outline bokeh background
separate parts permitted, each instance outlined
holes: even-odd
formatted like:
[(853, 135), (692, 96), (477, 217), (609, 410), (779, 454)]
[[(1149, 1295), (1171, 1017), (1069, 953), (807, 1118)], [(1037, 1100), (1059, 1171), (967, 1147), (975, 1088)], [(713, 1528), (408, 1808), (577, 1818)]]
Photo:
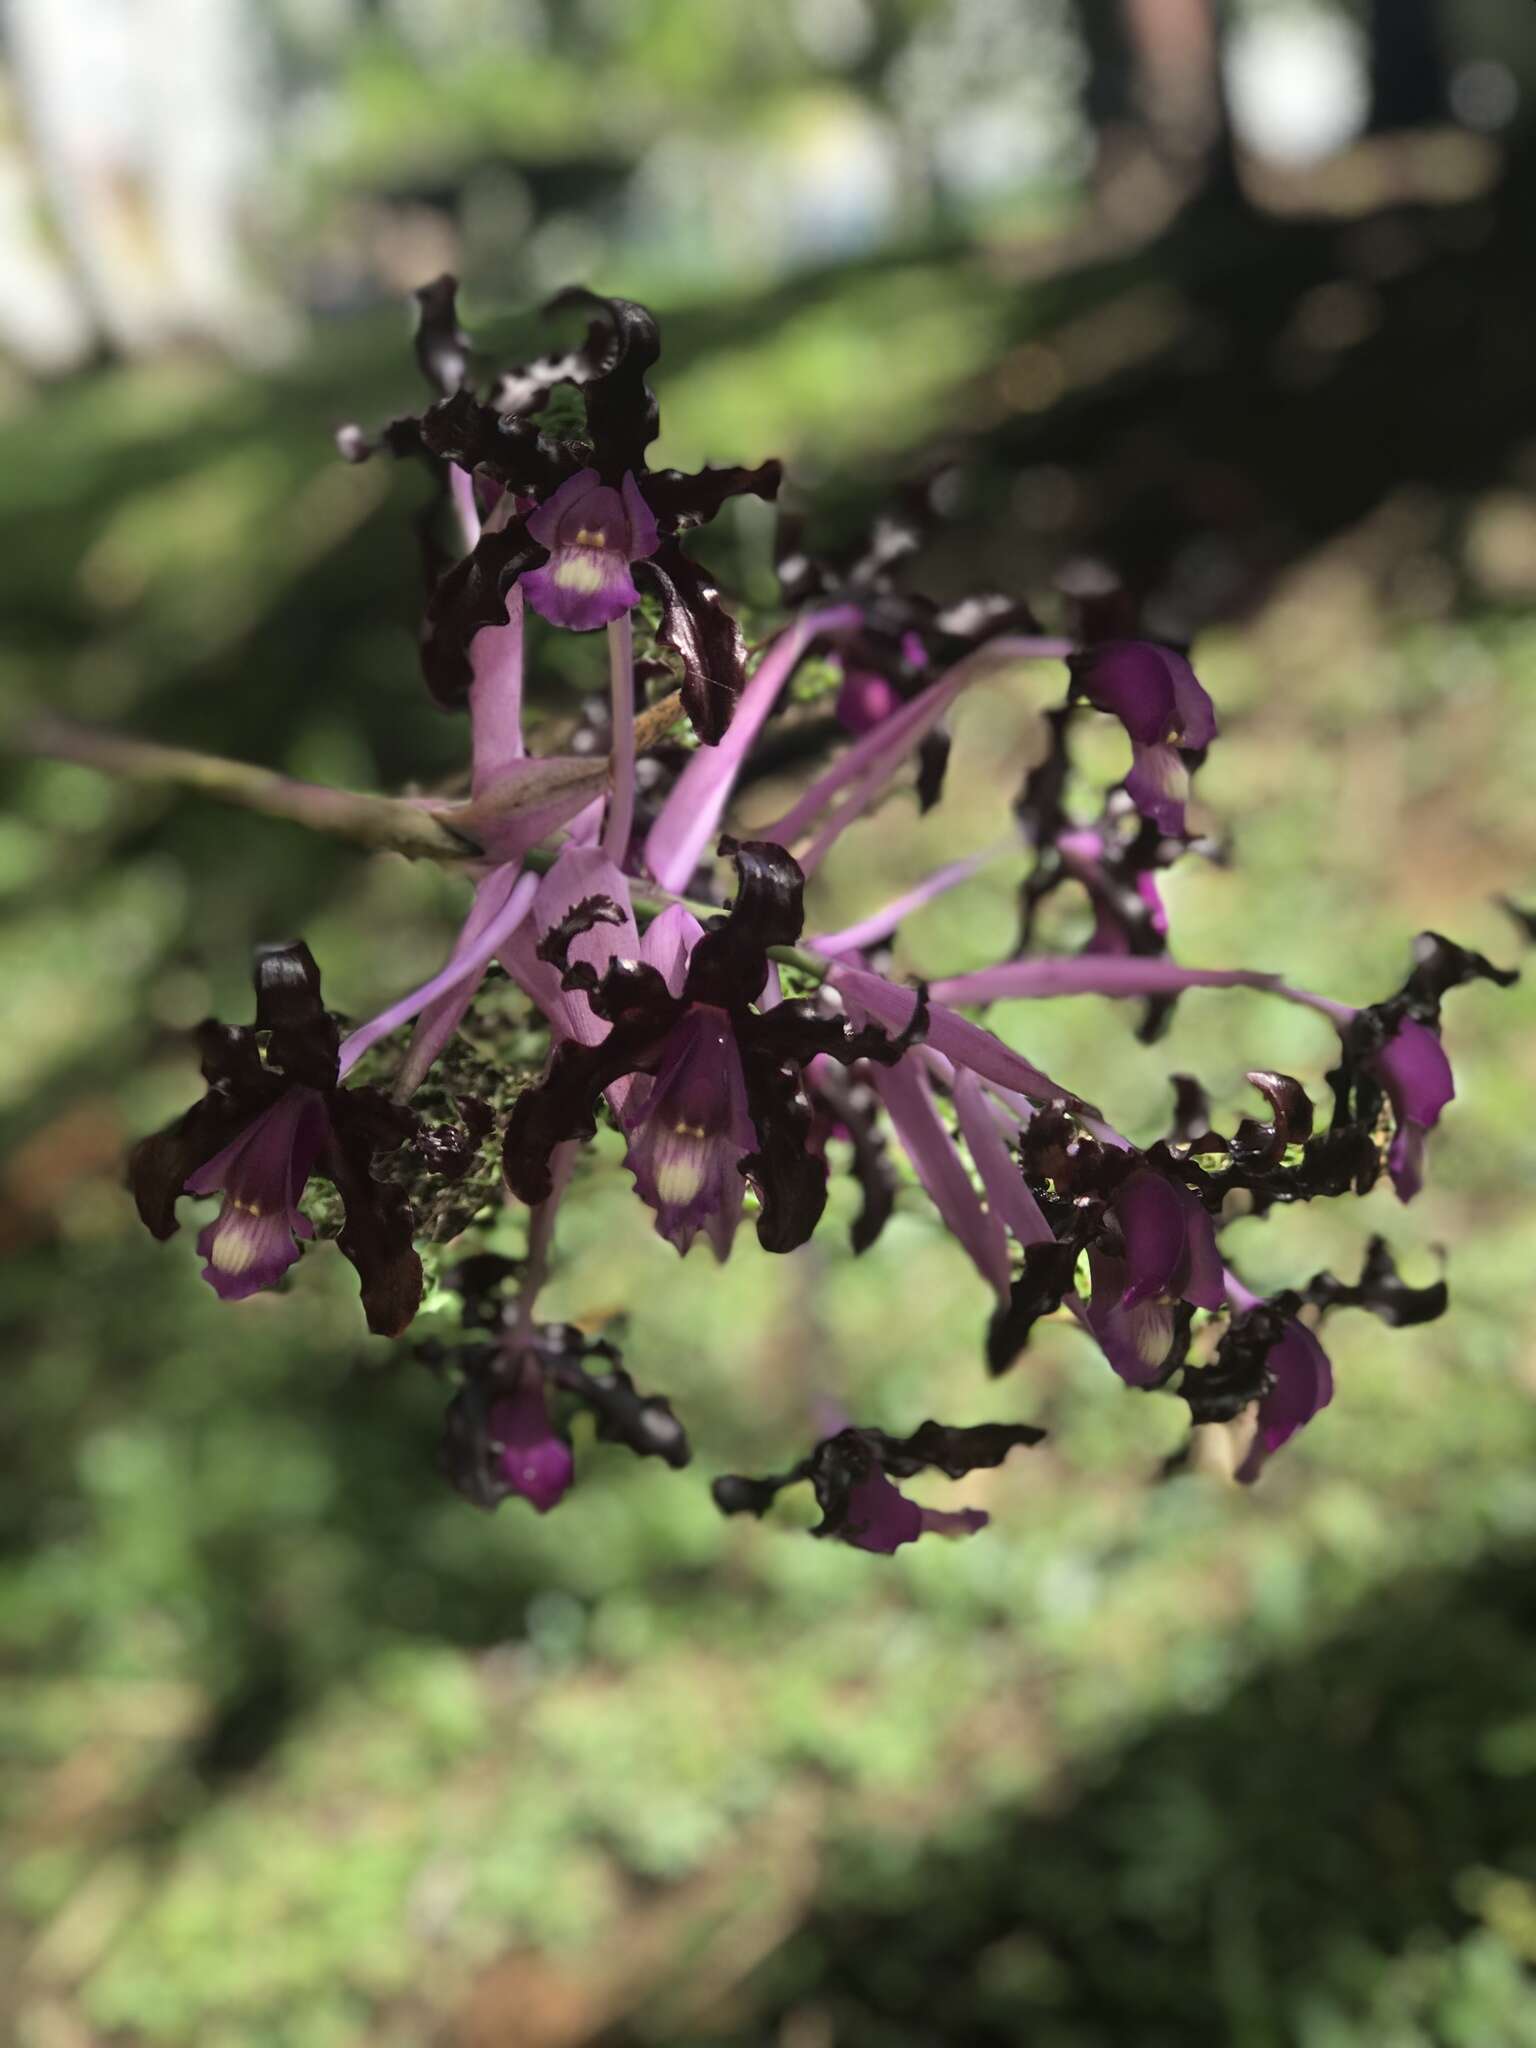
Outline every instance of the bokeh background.
[[(1233, 1242), (1251, 1281), (1285, 1285), (1389, 1232), (1418, 1280), (1449, 1246), (1453, 1314), (1413, 1333), (1336, 1319), (1337, 1405), (1247, 1493), (1156, 1474), (1182, 1434), (1180, 1403), (1129, 1396), (1071, 1328), (1047, 1326), (1010, 1380), (982, 1383), (980, 1284), (918, 1200), (859, 1263), (834, 1228), (792, 1261), (676, 1262), (606, 1154), (571, 1205), (551, 1307), (590, 1320), (630, 1307), (629, 1364), (675, 1394), (699, 1453), (685, 1477), (591, 1450), (560, 1513), (476, 1515), (431, 1470), (440, 1389), (405, 1348), (361, 1336), (350, 1272), (321, 1251), (283, 1295), (224, 1310), (199, 1282), (188, 1236), (154, 1247), (119, 1185), (122, 1149), (191, 1096), (187, 1028), (210, 1009), (244, 1016), (249, 944), (303, 930), (340, 1009), (359, 1017), (436, 966), (462, 907), (463, 883), (206, 804), (35, 761), (13, 766), (0, 838), (0, 1213), (6, 1328), (0, 1431), (0, 2027), (23, 2046), (896, 2048), (926, 2043), (1498, 2048), (1536, 2042), (1536, 1400), (1532, 999), (1475, 988), (1448, 1009), (1460, 1094), (1437, 1139), (1429, 1191), (1239, 1226)], [(1233, 864), (1186, 863), (1170, 890), (1182, 958), (1275, 967), (1350, 1000), (1392, 989), (1423, 924), (1509, 960), (1521, 935), (1492, 899), (1536, 900), (1535, 10), (1522, 0), (1233, 0), (769, 0), (11, 0), (0, 12), (0, 678), (9, 711), (40, 707), (363, 786), (427, 784), (458, 766), (464, 731), (428, 706), (414, 667), (416, 476), (337, 463), (330, 430), (415, 403), (403, 295), (450, 266), (478, 336), (514, 356), (534, 342), (528, 306), (573, 279), (652, 301), (664, 316), (662, 461), (785, 459), (833, 543), (913, 475), (958, 465), (933, 584), (991, 576), (1056, 617), (1085, 560), (1112, 560), (1166, 632), (1190, 631), (1227, 728), (1200, 787)], [(829, 1390), (882, 1426), (1017, 1414), (1049, 1425), (1049, 1444), (967, 1488), (996, 1518), (983, 1538), (876, 1559), (715, 1516), (702, 1475), (778, 1463)], [(1254, 1063), (1320, 1080), (1330, 1050), (1316, 1020), (1241, 994), (1195, 993), (1150, 1050), (1108, 1002), (1004, 1007), (996, 1025), (1147, 1139), (1163, 1126), (1169, 1071), (1199, 1071), (1230, 1115)], [(1052, 681), (1013, 678), (965, 700), (950, 801), (921, 825), (900, 805), (848, 838), (821, 891), (825, 924), (868, 908), (947, 854), (996, 842)], [(996, 958), (1013, 933), (1013, 857), (909, 926), (902, 959), (938, 972)], [(533, 650), (552, 719), (598, 683), (601, 648), (547, 634)], [(767, 520), (751, 505), (711, 540), (749, 602), (769, 603)]]

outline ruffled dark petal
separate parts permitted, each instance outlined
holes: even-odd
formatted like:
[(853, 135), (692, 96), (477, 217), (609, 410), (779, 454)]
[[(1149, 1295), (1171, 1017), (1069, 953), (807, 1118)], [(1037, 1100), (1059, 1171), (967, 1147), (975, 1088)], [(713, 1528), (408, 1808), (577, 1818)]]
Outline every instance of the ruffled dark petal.
[(660, 333), (653, 315), (644, 306), (626, 299), (604, 297), (584, 287), (570, 287), (548, 302), (546, 314), (572, 308), (589, 308), (597, 314), (581, 353), (561, 381), (580, 385), (585, 399), (588, 435), (592, 443), (595, 463), (605, 480), (617, 484), (626, 471), (644, 471), (646, 450), (659, 431), (658, 404), (644, 377), (660, 355)]
[(784, 1487), (810, 1480), (823, 1518), (811, 1533), (818, 1537), (836, 1537), (858, 1547), (885, 1554), (925, 1533), (952, 1535), (972, 1533), (988, 1519), (978, 1510), (961, 1511), (958, 1515), (916, 1508), (889, 1482), (935, 1468), (955, 1480), (978, 1468), (998, 1466), (1014, 1448), (1040, 1443), (1045, 1433), (1031, 1426), (991, 1424), (958, 1429), (927, 1420), (908, 1438), (897, 1439), (875, 1429), (847, 1428), (820, 1441), (812, 1452), (784, 1473), (758, 1479), (729, 1474), (713, 1482), (715, 1504), (725, 1514), (748, 1513), (761, 1518)]
[(747, 494), (771, 503), (777, 496), (783, 477), (782, 463), (771, 459), (754, 468), (735, 466), (705, 469), (692, 473), (666, 469), (646, 475), (643, 492), (657, 520), (668, 532), (679, 533), (712, 521), (727, 501)]
[[(164, 1129), (139, 1141), (129, 1153), (126, 1178), (142, 1221), (157, 1239), (168, 1240), (178, 1228), (174, 1209), (192, 1172), (239, 1136), (284, 1087), (276, 1076), (268, 1083), (260, 1070), (258, 1059), (255, 1083), (239, 1090), (217, 1085), (187, 1112)], [(230, 1030), (227, 1037), (245, 1041), (253, 1058), (255, 1054), (254, 1034)], [(204, 1030), (221, 1031), (222, 1027), (205, 1025)]]
[(306, 944), (295, 942), (261, 947), (256, 952), (253, 978), (256, 995), (256, 1031), (271, 1033), (266, 1058), (291, 1081), (322, 1090), (336, 1086), (339, 1029), (323, 1004), (319, 970)]
[(531, 421), (479, 401), (470, 390), (460, 390), (429, 408), (419, 422), (419, 441), (428, 452), (471, 472), (480, 471), (522, 499), (543, 498), (556, 491), (580, 463), (571, 448), (542, 434)]
[(414, 343), (417, 362), (426, 380), (446, 397), (468, 383), (472, 342), (459, 325), (456, 304), (457, 278), (448, 273), (415, 290), (418, 314)]
[(850, 1227), (850, 1244), (856, 1255), (868, 1250), (875, 1243), (894, 1212), (898, 1182), (889, 1157), (878, 1099), (866, 1085), (831, 1069), (817, 1072), (813, 1094), (835, 1125), (834, 1135), (844, 1136), (853, 1147), (853, 1171), (862, 1193), (861, 1209)]
[(319, 1168), (334, 1184), (344, 1203), (344, 1222), (338, 1238), (339, 1249), (358, 1272), (367, 1325), (376, 1335), (397, 1336), (411, 1323), (420, 1304), (423, 1282), (422, 1264), (413, 1244), (414, 1226), (409, 1199), (403, 1186), (374, 1177), (374, 1154), (395, 1148), (414, 1126), (414, 1120), (373, 1089), (338, 1090), (331, 1100), (332, 1139), (320, 1157)]
[(1326, 1312), (1342, 1307), (1355, 1307), (1367, 1310), (1392, 1327), (1407, 1327), (1435, 1320), (1446, 1312), (1449, 1302), (1448, 1288), (1444, 1278), (1424, 1287), (1410, 1286), (1399, 1274), (1390, 1248), (1385, 1239), (1377, 1235), (1370, 1240), (1358, 1282), (1346, 1283), (1326, 1271), (1313, 1277), (1300, 1297)]
[(504, 625), (508, 618), (507, 594), (519, 577), (545, 560), (546, 551), (529, 537), (525, 522), (518, 519), (505, 528), (482, 534), (474, 549), (454, 565), (439, 581), (430, 598), (423, 624), (420, 651), (425, 680), (435, 701), (447, 710), (464, 707), (474, 675), (469, 649), (481, 628)]
[(1267, 1071), (1252, 1071), (1245, 1078), (1267, 1098), (1273, 1114), (1268, 1122), (1243, 1118), (1231, 1142), (1230, 1154), (1235, 1160), (1261, 1167), (1278, 1165), (1289, 1146), (1303, 1144), (1312, 1135), (1314, 1115), (1312, 1102), (1299, 1082), (1290, 1076)]
[[(685, 1431), (664, 1395), (641, 1395), (617, 1358), (606, 1346), (585, 1343), (578, 1332), (568, 1332), (570, 1341), (562, 1347), (549, 1346), (547, 1330), (545, 1369), (548, 1378), (593, 1413), (598, 1439), (623, 1445), (639, 1456), (656, 1456), (676, 1470), (687, 1466), (693, 1454)], [(603, 1370), (593, 1372), (581, 1361), (595, 1353), (608, 1360)]]
[(1009, 1302), (992, 1313), (988, 1326), (985, 1351), (987, 1370), (995, 1377), (1005, 1372), (1026, 1349), (1035, 1322), (1056, 1312), (1073, 1285), (1078, 1253), (1076, 1245), (1058, 1242), (1026, 1244), (1022, 1254), (1022, 1271), (1011, 1285)]
[(1414, 966), (1402, 994), (1426, 1022), (1434, 1022), (1440, 1001), (1450, 990), (1482, 978), (1506, 989), (1520, 980), (1519, 971), (1500, 969), (1479, 953), (1459, 946), (1436, 932), (1424, 931), (1414, 941)]
[(684, 994), (686, 1000), (732, 1006), (756, 1002), (768, 978), (768, 948), (793, 945), (803, 930), (803, 873), (793, 856), (775, 842), (721, 839), (718, 851), (732, 860), (737, 872), (737, 892), (726, 917), (704, 932), (692, 951)]
[(756, 1230), (763, 1249), (776, 1253), (789, 1252), (810, 1239), (824, 1211), (827, 1195), (827, 1168), (824, 1160), (811, 1145), (814, 1117), (797, 1065), (749, 1048), (744, 1063), (746, 1097), (756, 1136), (755, 1148), (741, 1161), (741, 1169), (757, 1191), (761, 1205)]
[(718, 587), (708, 570), (685, 553), (676, 538), (664, 538), (650, 558), (635, 565), (634, 576), (640, 589), (654, 595), (662, 606), (656, 641), (676, 655), (682, 668), (681, 692), (686, 713), (702, 744), (717, 745), (724, 734), (745, 681), (746, 647), (737, 621), (722, 603)]

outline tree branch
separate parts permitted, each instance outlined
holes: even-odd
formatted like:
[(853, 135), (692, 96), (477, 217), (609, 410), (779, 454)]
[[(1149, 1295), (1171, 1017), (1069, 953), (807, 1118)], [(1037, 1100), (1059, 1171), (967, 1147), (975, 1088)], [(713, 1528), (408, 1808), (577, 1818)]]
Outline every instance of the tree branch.
[[(30, 756), (66, 760), (124, 780), (187, 789), (377, 851), (393, 851), (411, 857), (463, 862), (481, 855), (468, 805), (460, 825), (455, 823), (455, 808), (413, 799), (350, 791), (295, 779), (271, 769), (49, 717), (30, 720), (7, 736), (14, 751)], [(606, 756), (594, 756), (588, 763), (565, 758), (551, 762), (550, 787), (568, 791), (588, 778), (595, 797), (608, 785), (610, 765)], [(636, 717), (636, 747), (651, 748), (666, 736), (681, 715), (681, 699), (674, 693)], [(535, 800), (537, 790), (523, 791), (524, 801)]]

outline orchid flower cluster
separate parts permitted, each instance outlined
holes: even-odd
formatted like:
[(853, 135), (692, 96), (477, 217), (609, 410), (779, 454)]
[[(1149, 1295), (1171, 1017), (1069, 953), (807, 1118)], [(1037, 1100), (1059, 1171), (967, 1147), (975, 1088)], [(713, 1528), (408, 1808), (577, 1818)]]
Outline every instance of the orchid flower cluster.
[[(1116, 609), (1084, 605), (1076, 637), (1047, 636), (1022, 603), (988, 591), (942, 606), (904, 587), (921, 520), (888, 517), (852, 560), (818, 561), (787, 519), (778, 528), (784, 619), (749, 655), (739, 620), (683, 539), (735, 497), (777, 498), (780, 467), (655, 471), (657, 323), (641, 305), (575, 290), (555, 303), (590, 316), (581, 342), (477, 385), (450, 278), (421, 291), (416, 355), (435, 395), (422, 412), (338, 437), (351, 461), (385, 452), (422, 463), (433, 480), (422, 659), (430, 693), (470, 726), (469, 797), (413, 799), (452, 835), (474, 896), (441, 971), (344, 1035), (302, 943), (259, 954), (254, 1024), (201, 1028), (206, 1094), (179, 1121), (135, 1148), (130, 1177), (146, 1225), (168, 1238), (180, 1195), (223, 1197), (196, 1243), (208, 1284), (231, 1303), (281, 1282), (324, 1213), (358, 1275), (369, 1329), (393, 1338), (410, 1325), (424, 1293), (423, 1246), (461, 1306), (459, 1338), (420, 1347), (453, 1384), (441, 1454), (454, 1485), (485, 1508), (516, 1495), (542, 1514), (564, 1499), (576, 1475), (575, 1420), (585, 1410), (597, 1438), (682, 1467), (689, 1440), (666, 1398), (637, 1391), (612, 1345), (538, 1316), (562, 1202), (600, 1125), (619, 1133), (636, 1195), (680, 1254), (701, 1235), (723, 1262), (748, 1218), (767, 1253), (790, 1254), (818, 1229), (834, 1172), (859, 1183), (852, 1251), (867, 1254), (898, 1206), (920, 1191), (991, 1290), (981, 1357), (994, 1376), (1016, 1366), (1042, 1317), (1069, 1317), (1128, 1387), (1177, 1391), (1198, 1430), (1226, 1431), (1234, 1476), (1247, 1482), (1334, 1394), (1320, 1325), (1348, 1305), (1403, 1325), (1441, 1313), (1446, 1287), (1408, 1287), (1377, 1239), (1357, 1283), (1324, 1274), (1268, 1299), (1250, 1292), (1222, 1255), (1223, 1224), (1288, 1203), (1367, 1192), (1384, 1173), (1405, 1202), (1422, 1186), (1427, 1139), (1453, 1094), (1440, 1005), (1460, 983), (1514, 977), (1434, 934), (1421, 935), (1403, 988), (1359, 1010), (1251, 970), (1186, 968), (1174, 960), (1158, 876), (1200, 842), (1187, 821), (1190, 784), (1218, 730), (1213, 705), (1182, 650), (1142, 636)], [(1049, 744), (1018, 798), (1021, 932), (1013, 958), (928, 985), (891, 978), (887, 947), (906, 915), (967, 880), (977, 862), (956, 862), (844, 930), (804, 940), (806, 890), (839, 837), (892, 795), (942, 801), (949, 715), (978, 676), (1065, 664), (1066, 698), (1042, 714)], [(1183, 990), (1252, 987), (1320, 1012), (1339, 1038), (1326, 1123), (1297, 1079), (1258, 1068), (1248, 1077), (1264, 1106), (1221, 1136), (1198, 1084), (1181, 1076), (1168, 1137), (1138, 1148), (1087, 1103), (966, 1014), (1000, 999), (1091, 993), (1144, 1001), (1143, 1037), (1155, 1036)], [(715, 1480), (721, 1511), (763, 1515), (784, 1486), (809, 1483), (822, 1516), (813, 1533), (886, 1554), (926, 1533), (970, 1534), (987, 1516), (918, 1506), (899, 1484), (928, 1469), (956, 1480), (1040, 1439), (1029, 1424), (921, 1425), (902, 1438), (828, 1410), (811, 1449), (779, 1476)], [(527, 611), (561, 631), (607, 634), (610, 702), (564, 754), (530, 754), (524, 729)], [(497, 962), (547, 1050), (511, 1077), (476, 1065), (460, 1030)], [(1080, 720), (1117, 719), (1131, 747), (1131, 770), (1085, 821), (1070, 753)], [(776, 822), (742, 839), (729, 831), (737, 791), (764, 762), (823, 762)], [(1093, 923), (1081, 952), (1051, 957), (1036, 949), (1038, 907), (1056, 890), (1081, 891)], [(521, 1216), (516, 1259), (476, 1246), (504, 1200)], [(832, 681), (820, 698), (791, 702), (789, 686), (814, 661)], [(365, 1056), (388, 1088), (354, 1078)]]

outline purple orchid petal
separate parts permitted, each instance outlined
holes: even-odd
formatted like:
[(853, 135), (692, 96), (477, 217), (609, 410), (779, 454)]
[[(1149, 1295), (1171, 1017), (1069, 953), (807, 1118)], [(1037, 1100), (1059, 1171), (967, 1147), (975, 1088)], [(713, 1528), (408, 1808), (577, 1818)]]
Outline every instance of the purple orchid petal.
[(1235, 1476), (1241, 1483), (1250, 1484), (1259, 1476), (1267, 1459), (1328, 1405), (1333, 1398), (1334, 1378), (1330, 1360), (1314, 1333), (1298, 1320), (1289, 1320), (1281, 1338), (1271, 1347), (1266, 1362), (1274, 1383), (1260, 1401), (1254, 1442)]
[(1192, 750), (1206, 749), (1216, 739), (1218, 730), (1213, 701), (1199, 682), (1187, 658), (1169, 649), (1162, 649), (1162, 654), (1172, 673), (1174, 687), (1177, 734), (1180, 744)]
[(612, 624), (640, 601), (629, 569), (629, 564), (654, 552), (659, 539), (656, 523), (631, 474), (625, 477), (622, 492), (599, 482), (595, 470), (585, 469), (564, 484), (526, 519), (529, 536), (550, 551), (547, 563), (523, 573), (522, 584), (529, 604), (552, 624), (583, 632)]
[(499, 1473), (508, 1485), (543, 1515), (557, 1505), (571, 1485), (575, 1466), (571, 1447), (554, 1429), (550, 1422), (544, 1385), (536, 1367), (526, 1371), (516, 1392), (493, 1403), (487, 1420)]
[(981, 1178), (989, 1207), (1021, 1245), (1054, 1241), (1054, 1235), (1005, 1140), (982, 1087), (973, 1074), (962, 1070), (955, 1078), (954, 1099), (961, 1132)]
[(186, 1192), (200, 1196), (222, 1191), (226, 1197), (217, 1218), (200, 1232), (196, 1249), (205, 1262), (203, 1277), (225, 1301), (241, 1300), (272, 1286), (300, 1256), (296, 1239), (309, 1239), (313, 1228), (296, 1206), (328, 1134), (329, 1123), (323, 1099), (315, 1089), (292, 1086), (231, 1143), (198, 1168), (185, 1182)]
[(1409, 1201), (1422, 1189), (1425, 1138), (1455, 1094), (1454, 1079), (1448, 1058), (1437, 1032), (1413, 1018), (1404, 1018), (1371, 1064), (1390, 1100), (1397, 1126), (1388, 1155), (1388, 1169), (1400, 1200)]
[(971, 1183), (949, 1133), (937, 1113), (919, 1060), (908, 1053), (892, 1067), (871, 1065), (870, 1078), (885, 1105), (894, 1128), (924, 1188), (945, 1223), (1002, 1302), (1009, 1300), (1010, 1278), (1006, 1240), (1001, 1219), (984, 1208)]
[(1075, 681), (1093, 706), (1118, 718), (1134, 743), (1151, 746), (1171, 741), (1196, 749), (1210, 745), (1217, 731), (1213, 705), (1186, 658), (1174, 650), (1146, 640), (1105, 641), (1074, 654), (1070, 664)]
[(657, 522), (632, 472), (625, 472), (621, 487), (622, 506), (628, 523), (629, 535), (628, 553), (631, 561), (647, 558), (657, 550), (660, 538)]
[(717, 746), (701, 746), (690, 760), (656, 818), (646, 841), (644, 864), (663, 888), (676, 892), (684, 890), (708, 846), (713, 842), (734, 784), (754, 740), (810, 641), (817, 635), (857, 626), (861, 615), (856, 607), (844, 605), (806, 614), (783, 632), (764, 656), (743, 690), (727, 730)]
[(1266, 1451), (1272, 1454), (1332, 1401), (1334, 1385), (1331, 1363), (1315, 1334), (1300, 1321), (1290, 1321), (1285, 1334), (1271, 1349), (1266, 1362), (1275, 1381), (1271, 1390), (1260, 1402), (1259, 1431)]
[(1387, 1160), (1389, 1176), (1399, 1200), (1405, 1203), (1415, 1198), (1423, 1190), (1428, 1136), (1425, 1127), (1405, 1120), (1396, 1129), (1388, 1149)]
[(1128, 1311), (1148, 1300), (1180, 1294), (1178, 1285), (1188, 1261), (1189, 1214), (1174, 1185), (1150, 1169), (1133, 1172), (1119, 1187), (1111, 1203), (1125, 1243), (1126, 1286), (1119, 1305)]
[(1226, 1301), (1225, 1273), (1216, 1241), (1214, 1220), (1194, 1191), (1180, 1186), (1178, 1192), (1185, 1209), (1187, 1233), (1186, 1244), (1186, 1264), (1179, 1287), (1181, 1298), (1199, 1307), (1214, 1310), (1222, 1307)]
[(1139, 812), (1153, 821), (1164, 835), (1177, 838), (1185, 832), (1185, 807), (1190, 791), (1190, 775), (1178, 748), (1172, 744), (1144, 745), (1133, 742), (1133, 765), (1125, 780), (1124, 788)]
[(501, 909), (486, 923), (476, 940), (423, 985), (350, 1034), (339, 1047), (339, 1076), (347, 1074), (366, 1050), (439, 998), (462, 989), (467, 982), (472, 993), (490, 960), (495, 957), (530, 912), (540, 878), (534, 874), (518, 875)]
[(1145, 1301), (1127, 1309), (1124, 1305), (1129, 1276), (1126, 1262), (1092, 1246), (1088, 1252), (1092, 1288), (1085, 1312), (1075, 1300), (1072, 1304), (1099, 1344), (1111, 1366), (1126, 1384), (1143, 1389), (1159, 1384), (1174, 1334), (1173, 1304), (1162, 1298)]
[(849, 1489), (846, 1523), (841, 1533), (845, 1543), (872, 1553), (890, 1555), (903, 1545), (917, 1540), (924, 1528), (924, 1511), (904, 1496), (883, 1471), (874, 1466)]
[(579, 903), (593, 897), (605, 897), (625, 913), (622, 924), (598, 923), (572, 940), (569, 959), (592, 966), (600, 976), (614, 960), (640, 958), (641, 942), (631, 907), (628, 881), (612, 860), (598, 848), (567, 845), (539, 885), (531, 918), (498, 949), (509, 975), (540, 1008), (557, 1036), (593, 1046), (605, 1039), (611, 1026), (594, 1014), (584, 992), (563, 990), (560, 971), (537, 955), (537, 946)]
[(594, 468), (586, 467), (578, 471), (557, 488), (547, 500), (527, 515), (526, 524), (530, 538), (552, 552), (562, 539), (562, 524), (566, 514), (579, 505), (592, 491), (603, 489), (598, 473)]
[(846, 731), (856, 736), (864, 735), (889, 718), (900, 706), (902, 699), (894, 684), (886, 677), (873, 671), (845, 667), (834, 708), (835, 715)]
[(639, 956), (644, 964), (655, 967), (662, 976), (671, 994), (680, 997), (686, 977), (688, 960), (704, 929), (699, 920), (682, 904), (672, 904), (651, 922), (640, 941)]
[(654, 1081), (642, 1100), (632, 1097), (622, 1119), (630, 1143), (626, 1160), (641, 1198), (656, 1211), (658, 1232), (685, 1253), (699, 1229), (707, 1227), (718, 1258), (727, 1256), (741, 1214), (745, 1188), (739, 1164), (759, 1143), (750, 1113), (740, 1055), (729, 1015), (715, 1007), (697, 1003), (674, 1025)]
[(1124, 957), (1082, 954), (1059, 958), (1019, 960), (930, 983), (933, 998), (944, 1003), (986, 1004), (999, 1001), (1095, 994), (1113, 997), (1153, 996), (1203, 987), (1223, 988), (1244, 987), (1280, 994), (1286, 993), (1277, 975), (1262, 971), (1186, 968), (1165, 957)]
[(584, 547), (567, 547), (557, 550), (546, 565), (525, 572), (520, 582), (530, 606), (550, 623), (574, 632), (600, 630), (632, 609), (641, 600), (625, 558), (615, 551)]

